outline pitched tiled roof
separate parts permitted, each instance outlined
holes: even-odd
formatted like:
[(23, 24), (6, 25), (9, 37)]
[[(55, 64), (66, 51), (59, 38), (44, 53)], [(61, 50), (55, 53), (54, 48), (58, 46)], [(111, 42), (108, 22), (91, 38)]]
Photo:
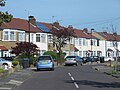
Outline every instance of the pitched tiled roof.
[[(86, 38), (91, 39), (91, 34), (87, 32), (86, 32), (83, 30), (74, 29), (75, 35), (80, 38)], [(95, 38), (97, 37), (94, 37), (92, 34), (92, 38)]]
[(99, 34), (103, 37), (108, 41), (120, 41), (120, 35), (115, 34), (117, 35), (115, 35), (110, 33), (104, 32), (98, 32), (98, 34)]
[(117, 41), (120, 41), (120, 35), (117, 35)]
[(0, 46), (0, 50), (8, 50), (5, 46), (1, 45)]
[(7, 23), (3, 23), (1, 27), (1, 28), (5, 28), (16, 29), (28, 31), (30, 30), (31, 33), (32, 32), (42, 32), (42, 30), (41, 30), (37, 27), (31, 24), (30, 25), (30, 29), (29, 28), (29, 24), (27, 20), (16, 18), (14, 18), (10, 21), (12, 22)]
[[(52, 28), (55, 27), (54, 24), (50, 23), (40, 22), (42, 24), (48, 28), (48, 29), (52, 31)], [(58, 29), (62, 28), (66, 28), (62, 26), (58, 26), (60, 27)], [(56, 26), (56, 28), (57, 28), (57, 27)]]

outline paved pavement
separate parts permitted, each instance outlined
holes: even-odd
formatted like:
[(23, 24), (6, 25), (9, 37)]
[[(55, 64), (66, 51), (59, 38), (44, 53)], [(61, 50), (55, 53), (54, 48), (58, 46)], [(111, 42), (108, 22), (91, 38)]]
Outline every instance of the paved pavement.
[(93, 66), (92, 68), (99, 71), (104, 73), (108, 75), (110, 75), (116, 78), (120, 79), (120, 73), (118, 74), (112, 74), (112, 72), (114, 69), (112, 67), (108, 66), (104, 63), (100, 63), (100, 64)]
[(28, 69), (25, 69), (17, 71), (8, 76), (4, 76), (0, 77), (0, 90), (15, 90), (16, 87), (20, 86), (23, 82), (29, 78), (30, 78), (31, 74), (32, 76), (32, 71), (29, 67)]

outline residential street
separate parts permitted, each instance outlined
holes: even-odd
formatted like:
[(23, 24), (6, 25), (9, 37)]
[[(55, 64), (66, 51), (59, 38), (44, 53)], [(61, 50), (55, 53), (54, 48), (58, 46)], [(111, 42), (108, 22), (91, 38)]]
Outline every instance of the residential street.
[(82, 66), (65, 66), (57, 67), (56, 66), (55, 71), (32, 71), (34, 72), (32, 76), (28, 79), (16, 89), (14, 90), (78, 90), (76, 89), (81, 90), (120, 90), (120, 80), (104, 73), (98, 71), (92, 68), (93, 67), (96, 65), (84, 65)]

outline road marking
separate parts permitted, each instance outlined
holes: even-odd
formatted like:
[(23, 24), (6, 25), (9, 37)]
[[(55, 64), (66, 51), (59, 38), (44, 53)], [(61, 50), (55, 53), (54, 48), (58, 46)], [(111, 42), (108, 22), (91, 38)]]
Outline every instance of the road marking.
[(0, 86), (0, 90), (11, 90), (13, 88), (1, 87)]
[(11, 80), (7, 83), (9, 84), (13, 84), (18, 86), (22, 84), (24, 82), (15, 80)]
[(75, 79), (72, 77), (71, 78), (74, 82)]
[(75, 88), (79, 88), (78, 84), (75, 82), (74, 81), (74, 85), (77, 87)]
[(72, 73), (68, 73), (68, 74), (74, 83), (75, 86), (78, 90), (79, 87), (74, 78), (71, 74)]
[(71, 78), (71, 73), (69, 73), (68, 74)]

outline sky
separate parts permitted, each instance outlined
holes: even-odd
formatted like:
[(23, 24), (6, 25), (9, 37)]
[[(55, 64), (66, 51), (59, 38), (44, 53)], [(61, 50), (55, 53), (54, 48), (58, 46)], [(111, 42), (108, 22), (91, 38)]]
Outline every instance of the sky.
[(58, 22), (63, 26), (67, 27), (70, 25), (71, 25), (75, 28), (80, 29), (88, 28), (88, 30), (94, 29), (95, 30), (99, 32), (103, 31), (112, 32), (110, 33), (117, 32), (119, 35), (120, 33), (120, 0), (6, 0), (6, 6), (4, 7), (0, 7), (0, 11), (7, 11), (14, 16), (14, 18), (28, 19), (28, 16), (32, 16), (31, 15), (35, 17), (37, 21), (49, 23)]

